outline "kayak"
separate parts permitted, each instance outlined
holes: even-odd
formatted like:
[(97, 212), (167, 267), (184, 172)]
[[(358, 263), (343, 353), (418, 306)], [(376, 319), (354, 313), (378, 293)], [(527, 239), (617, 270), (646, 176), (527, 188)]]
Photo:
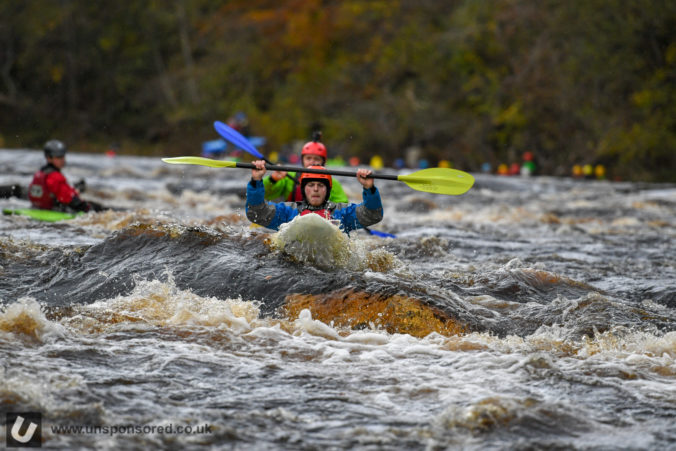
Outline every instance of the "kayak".
[(2, 210), (4, 215), (16, 215), (29, 217), (38, 220), (48, 222), (55, 222), (65, 220), (73, 219), (83, 214), (82, 212), (76, 213), (71, 213), (49, 210), (27, 208), (25, 209), (11, 209), (7, 208)]

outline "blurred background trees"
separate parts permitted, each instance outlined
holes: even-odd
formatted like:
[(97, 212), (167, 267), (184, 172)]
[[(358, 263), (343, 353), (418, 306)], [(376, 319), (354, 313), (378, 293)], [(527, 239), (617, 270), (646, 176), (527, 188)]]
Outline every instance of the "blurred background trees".
[(478, 170), (482, 163), (517, 162), (525, 151), (533, 152), (542, 173), (567, 175), (574, 163), (604, 164), (616, 176), (635, 180), (676, 181), (676, 2), (669, 0), (449, 0), (284, 0), (132, 0), (104, 3), (81, 0), (0, 1), (0, 146), (38, 148), (51, 136), (66, 140), (72, 148), (93, 151), (120, 142), (123, 152), (170, 155), (199, 153), (201, 141), (217, 138), (211, 124), (241, 110), (247, 114), (253, 133), (267, 137), (269, 149), (278, 149), (296, 140), (308, 140), (313, 127), (321, 127), (330, 153), (367, 159), (378, 153), (388, 164), (416, 145), (430, 161), (447, 160), (464, 170)]

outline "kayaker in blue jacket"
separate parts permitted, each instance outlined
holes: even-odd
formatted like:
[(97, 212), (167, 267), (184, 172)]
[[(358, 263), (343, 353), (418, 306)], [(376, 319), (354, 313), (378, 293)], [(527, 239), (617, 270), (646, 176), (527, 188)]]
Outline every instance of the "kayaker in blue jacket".
[[(290, 221), (297, 216), (313, 213), (319, 214), (327, 219), (335, 219), (340, 221), (340, 228), (345, 232), (370, 226), (381, 221), (383, 216), (383, 210), (380, 195), (374, 184), (374, 179), (368, 177), (373, 171), (366, 169), (358, 169), (356, 178), (363, 187), (363, 202), (359, 204), (336, 203), (328, 201), (332, 185), (332, 178), (329, 174), (302, 173), (300, 179), (301, 191), (304, 199), (300, 202), (273, 203), (264, 201), (265, 191), (262, 180), (266, 170), (264, 161), (260, 160), (252, 162), (257, 166), (252, 171), (252, 178), (247, 187), (247, 194), (246, 213), (249, 220), (268, 229), (278, 230), (280, 225)], [(312, 168), (325, 169), (320, 166), (309, 166)]]

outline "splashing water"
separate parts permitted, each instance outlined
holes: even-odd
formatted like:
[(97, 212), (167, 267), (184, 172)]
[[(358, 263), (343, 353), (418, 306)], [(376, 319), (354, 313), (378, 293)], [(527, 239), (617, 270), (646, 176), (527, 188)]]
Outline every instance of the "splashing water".
[(390, 259), (386, 264), (389, 256), (384, 255), (382, 250), (370, 250), (365, 241), (353, 239), (341, 231), (337, 225), (315, 214), (310, 214), (302, 216), (297, 216), (291, 221), (282, 225), (277, 233), (273, 234), (270, 238), (271, 249), (282, 252), (296, 262), (312, 265), (324, 270), (341, 269), (362, 270), (370, 266), (374, 267), (381, 266), (387, 269), (396, 263)]

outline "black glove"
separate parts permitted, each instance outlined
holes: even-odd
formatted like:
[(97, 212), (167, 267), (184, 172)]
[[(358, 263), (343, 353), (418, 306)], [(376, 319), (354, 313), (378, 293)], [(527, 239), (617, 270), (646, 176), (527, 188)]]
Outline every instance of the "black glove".
[(88, 203), (89, 207), (89, 211), (99, 212), (102, 211), (106, 210), (106, 208), (102, 206), (102, 205), (95, 202), (89, 201)]
[(98, 212), (103, 211), (108, 209), (98, 203), (91, 201), (85, 201), (78, 197), (79, 196), (74, 196), (70, 203), (68, 205), (70, 208), (76, 211), (80, 211), (87, 212), (91, 211)]
[(80, 179), (77, 183), (74, 184), (74, 188), (78, 190), (80, 193), (84, 193), (86, 190), (86, 183), (84, 179)]

